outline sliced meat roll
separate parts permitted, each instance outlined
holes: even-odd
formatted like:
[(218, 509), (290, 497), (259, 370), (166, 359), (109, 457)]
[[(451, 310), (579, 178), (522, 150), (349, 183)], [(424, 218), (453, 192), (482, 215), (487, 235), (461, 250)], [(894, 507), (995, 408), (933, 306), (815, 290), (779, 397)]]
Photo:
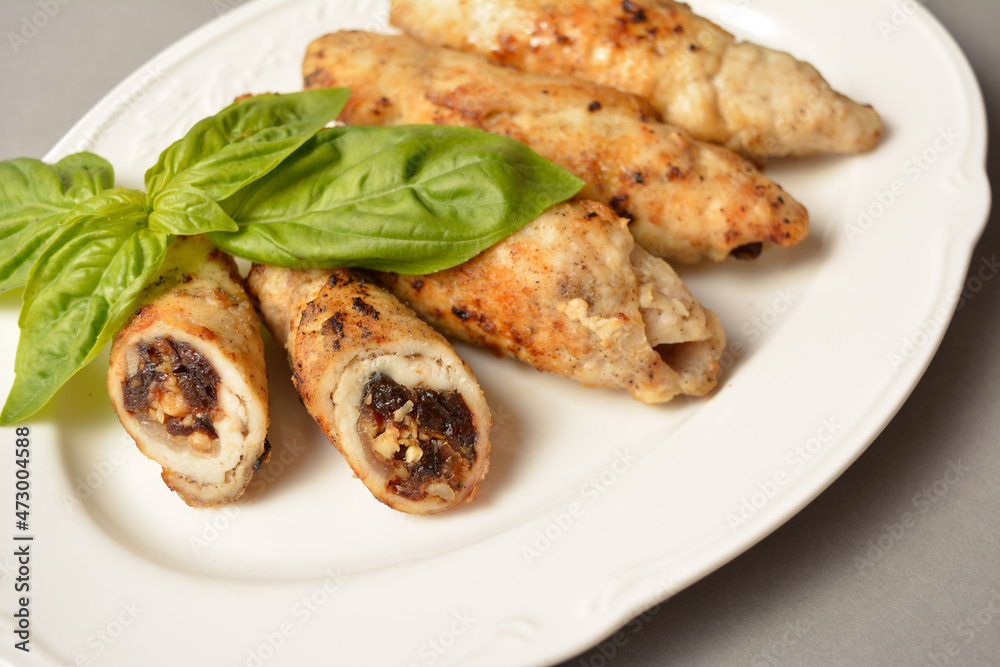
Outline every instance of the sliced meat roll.
[(307, 88), (330, 85), (351, 87), (351, 97), (340, 118), (351, 124), (378, 125), (429, 123), (468, 126), (514, 138), (587, 182), (579, 197), (608, 203), (618, 215), (631, 219), (630, 231), (646, 250), (673, 261), (723, 260), (731, 254), (743, 258), (756, 256), (764, 243), (792, 247), (807, 235), (810, 222), (805, 208), (743, 158), (724, 148), (693, 139), (687, 132), (656, 121), (656, 113), (641, 99), (606, 87), (567, 78), (524, 74), (492, 63), (480, 57), (439, 48), (427, 48), (409, 37), (342, 32), (318, 39), (308, 49), (304, 67)]
[(430, 514), (450, 509), (472, 500), (488, 467), (490, 412), (474, 375), (446, 340), (388, 292), (362, 280), (350, 270), (302, 270), (255, 265), (246, 283), (276, 341), (286, 348), (293, 371), (293, 381), (304, 405), (331, 442), (341, 451), (352, 469), (377, 499), (396, 510), (414, 514)]
[(569, 75), (611, 86), (648, 98), (666, 122), (685, 128), (699, 139), (715, 142), (755, 157), (830, 153), (854, 153), (869, 150), (878, 142), (882, 129), (879, 113), (834, 91), (814, 67), (787, 54), (749, 42), (739, 42), (721, 27), (693, 13), (688, 5), (670, 0), (491, 0), (483, 3), (464, 0), (392, 0), (391, 24), (426, 43), (474, 52), (529, 72)]
[(437, 328), (461, 340), (485, 346), (498, 355), (516, 357), (541, 370), (573, 379), (586, 385), (627, 389), (634, 399), (650, 404), (666, 402), (678, 394), (701, 396), (714, 388), (725, 337), (715, 314), (699, 305), (669, 265), (635, 245), (625, 223), (602, 204), (587, 201), (559, 204), (516, 233), (459, 267), (424, 276), (381, 274), (380, 281)]
[(146, 289), (139, 309), (113, 340), (107, 383), (109, 394), (120, 421), (144, 455), (161, 465), (163, 481), (190, 506), (206, 506), (239, 499), (270, 449), (265, 440), (269, 424), (268, 395), (260, 322), (244, 290), (232, 259), (201, 236), (179, 237), (171, 247), (159, 278)]

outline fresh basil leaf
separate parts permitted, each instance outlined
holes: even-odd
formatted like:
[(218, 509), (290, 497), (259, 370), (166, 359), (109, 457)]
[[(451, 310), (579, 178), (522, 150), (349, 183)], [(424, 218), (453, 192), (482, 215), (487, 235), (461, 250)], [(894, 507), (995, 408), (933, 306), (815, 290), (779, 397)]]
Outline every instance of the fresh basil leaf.
[(81, 152), (67, 156), (51, 166), (59, 176), (63, 184), (65, 195), (74, 201), (78, 202), (97, 194), (103, 190), (114, 188), (114, 171), (112, 165), (106, 160), (90, 152)]
[(162, 152), (157, 163), (145, 173), (146, 192), (153, 199), (168, 187), (188, 186), (202, 190), (209, 198), (220, 201), (267, 173), (335, 118), (346, 102), (350, 91), (341, 87), (287, 94), (265, 94), (239, 100), (217, 114), (196, 123), (186, 135)]
[(429, 273), (460, 264), (522, 227), (551, 205), (573, 196), (584, 183), (512, 139), (469, 128), (430, 125), (383, 127), (345, 126), (322, 131), (262, 180), (221, 203), (241, 227), (237, 233), (210, 233), (211, 240), (224, 251), (258, 262), (296, 267), (353, 266), (409, 273)]
[(91, 215), (78, 224), (63, 227), (42, 253), (31, 272), (24, 294), (19, 324), (21, 331), (15, 359), (15, 380), (0, 418), (0, 424), (11, 424), (29, 417), (42, 407), (67, 380), (96, 356), (135, 309), (139, 294), (157, 273), (173, 236), (134, 225), (135, 204), (125, 204), (119, 213), (106, 208), (107, 216)]
[(91, 221), (101, 222), (106, 219), (118, 224), (126, 225), (130, 224), (134, 227), (146, 225), (148, 211), (147, 202), (145, 194), (139, 191), (125, 188), (116, 188), (103, 191), (81, 202), (72, 208), (59, 222), (59, 226), (64, 227)]
[(33, 265), (44, 247), (57, 231), (57, 224), (75, 204), (96, 194), (102, 189), (113, 185), (114, 173), (109, 163), (91, 153), (77, 153), (62, 159), (53, 166), (37, 160), (23, 158), (0, 162), (0, 293), (24, 284)]
[(199, 191), (189, 187), (175, 188), (171, 187), (158, 195), (152, 203), (152, 211), (149, 215), (149, 225), (151, 229), (175, 235), (192, 235), (215, 231), (238, 231), (238, 226), (217, 203)]

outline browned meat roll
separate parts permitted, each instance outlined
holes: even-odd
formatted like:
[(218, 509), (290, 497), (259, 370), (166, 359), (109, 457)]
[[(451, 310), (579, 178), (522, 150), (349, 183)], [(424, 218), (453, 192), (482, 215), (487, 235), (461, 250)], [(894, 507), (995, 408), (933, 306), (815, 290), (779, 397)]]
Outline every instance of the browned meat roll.
[(434, 123), (473, 127), (515, 138), (587, 182), (579, 197), (608, 203), (618, 215), (631, 219), (630, 231), (646, 250), (673, 261), (692, 262), (705, 258), (718, 262), (730, 255), (756, 257), (764, 243), (792, 247), (808, 234), (809, 219), (805, 208), (743, 158), (726, 149), (693, 139), (688, 133), (656, 121), (655, 112), (641, 99), (609, 88), (566, 78), (525, 74), (489, 62), (480, 57), (439, 48), (427, 48), (409, 37), (342, 32), (317, 39), (308, 49), (304, 65), (306, 87), (333, 85), (351, 87), (351, 96), (340, 118), (350, 124), (379, 125)]
[(559, 204), (516, 233), (459, 267), (424, 276), (381, 274), (380, 281), (437, 328), (461, 340), (485, 346), (498, 355), (516, 357), (540, 369), (589, 385), (625, 389), (637, 400), (650, 404), (666, 402), (678, 394), (702, 396), (714, 388), (725, 338), (717, 317), (698, 303), (669, 265), (636, 246), (624, 221), (600, 203), (585, 201)]
[(693, 13), (688, 5), (670, 0), (503, 0), (392, 0), (391, 24), (430, 44), (471, 51), (529, 72), (569, 75), (611, 86), (648, 98), (666, 122), (685, 128), (699, 139), (716, 142), (748, 155), (759, 157), (821, 153), (854, 153), (869, 150), (878, 142), (882, 129), (879, 113), (834, 91), (814, 67), (787, 54), (749, 42), (737, 42), (732, 35), (710, 21)]
[(414, 514), (430, 514), (450, 509), (472, 500), (488, 467), (490, 412), (474, 375), (446, 340), (388, 292), (363, 280), (350, 270), (301, 270), (254, 265), (246, 284), (275, 340), (286, 349), (293, 371), (293, 381), (307, 410), (376, 498), (396, 510)]
[(144, 455), (161, 465), (163, 481), (190, 506), (204, 506), (236, 500), (244, 492), (255, 470), (269, 453), (266, 437), (269, 424), (268, 391), (259, 320), (244, 290), (232, 259), (201, 236), (179, 237), (171, 247), (159, 278), (145, 290), (140, 308), (113, 340), (107, 383), (109, 394), (120, 421)]

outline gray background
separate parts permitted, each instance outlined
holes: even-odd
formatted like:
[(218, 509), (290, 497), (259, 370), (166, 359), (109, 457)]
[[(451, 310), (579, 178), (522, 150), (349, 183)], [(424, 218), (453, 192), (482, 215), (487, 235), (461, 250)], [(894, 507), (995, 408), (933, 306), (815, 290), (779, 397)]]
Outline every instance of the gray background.
[[(935, 359), (907, 402), (867, 452), (817, 500), (768, 538), (726, 566), (650, 611), (607, 641), (564, 665), (897, 665), (1000, 665), (1000, 324), (1000, 280), (992, 280), (957, 313)], [(221, 7), (238, 4), (233, 0), (53, 0), (0, 0), (0, 159), (43, 156), (73, 123), (125, 76), (184, 34), (216, 17)], [(933, 0), (926, 3), (962, 45), (980, 80), (994, 132), (990, 142), (989, 171), (993, 183), (1000, 177), (1000, 20), (998, 0)], [(7, 36), (43, 5), (60, 7), (43, 28), (15, 53)], [(995, 211), (971, 262), (975, 267), (1000, 255), (1000, 225)], [(906, 513), (920, 513), (919, 523), (899, 529)]]

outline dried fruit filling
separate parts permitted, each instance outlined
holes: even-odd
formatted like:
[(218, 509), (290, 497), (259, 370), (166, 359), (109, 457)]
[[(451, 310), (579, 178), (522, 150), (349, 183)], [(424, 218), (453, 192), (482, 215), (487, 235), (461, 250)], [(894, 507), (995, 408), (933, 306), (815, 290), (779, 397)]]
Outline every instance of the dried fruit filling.
[(150, 343), (141, 342), (134, 346), (139, 358), (136, 372), (126, 378), (123, 384), (124, 408), (144, 421), (161, 423), (168, 433), (175, 436), (186, 436), (191, 447), (202, 452), (210, 452), (218, 436), (213, 424), (213, 415), (218, 403), (217, 392), (220, 378), (207, 359), (188, 343), (161, 337)]
[(429, 493), (450, 500), (461, 486), (463, 478), (476, 460), (476, 444), (478, 435), (471, 412), (463, 397), (456, 391), (435, 391), (420, 386), (409, 388), (401, 385), (384, 373), (377, 373), (370, 378), (363, 391), (358, 426), (361, 433), (371, 437), (373, 451), (394, 468), (394, 474), (388, 485), (389, 489), (400, 496), (420, 501)]

